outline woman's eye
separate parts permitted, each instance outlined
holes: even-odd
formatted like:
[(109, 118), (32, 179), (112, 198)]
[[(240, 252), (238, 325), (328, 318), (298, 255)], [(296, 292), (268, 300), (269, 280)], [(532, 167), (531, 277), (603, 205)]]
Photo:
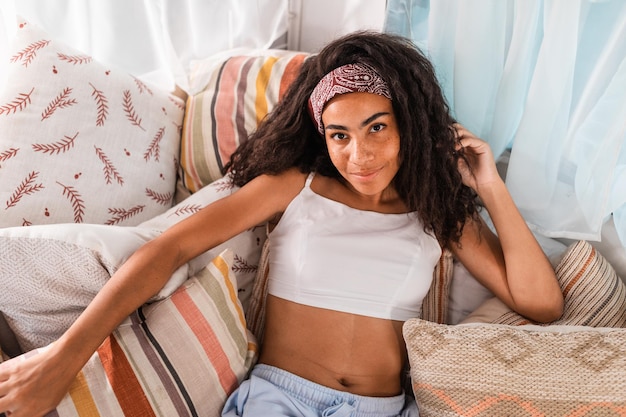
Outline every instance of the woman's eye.
[(343, 133), (338, 132), (336, 133), (331, 134), (330, 138), (337, 140), (342, 140), (347, 138), (347, 135)]
[(385, 127), (385, 125), (381, 123), (377, 124), (376, 124), (371, 127), (371, 132), (378, 132), (384, 129)]

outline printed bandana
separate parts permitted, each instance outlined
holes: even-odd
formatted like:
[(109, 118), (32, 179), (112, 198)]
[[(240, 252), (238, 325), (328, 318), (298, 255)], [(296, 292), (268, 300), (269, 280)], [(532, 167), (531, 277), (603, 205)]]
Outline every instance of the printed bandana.
[(325, 75), (319, 82), (313, 91), (309, 99), (308, 107), (310, 115), (320, 134), (324, 136), (324, 129), (321, 118), (323, 109), (326, 103), (336, 96), (347, 93), (362, 92), (377, 94), (385, 97), (391, 100), (391, 95), (388, 87), (386, 83), (370, 65), (359, 63), (354, 64), (348, 64), (337, 68)]

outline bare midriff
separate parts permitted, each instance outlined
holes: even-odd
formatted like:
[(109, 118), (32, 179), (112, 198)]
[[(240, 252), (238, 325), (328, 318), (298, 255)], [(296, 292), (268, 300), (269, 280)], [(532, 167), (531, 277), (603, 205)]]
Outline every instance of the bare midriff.
[(268, 295), (267, 303), (265, 333), (261, 355), (259, 362), (280, 368), (316, 383), (338, 390), (345, 391), (364, 396), (385, 397), (398, 395), (402, 392), (401, 375), (406, 359), (405, 345), (402, 338), (402, 322), (345, 313), (303, 305)]

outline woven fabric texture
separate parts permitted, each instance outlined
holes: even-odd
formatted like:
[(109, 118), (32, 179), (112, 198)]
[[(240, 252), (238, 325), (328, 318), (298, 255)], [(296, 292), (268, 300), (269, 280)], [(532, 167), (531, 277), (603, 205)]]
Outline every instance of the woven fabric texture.
[(413, 318), (404, 324), (404, 334), (409, 352), (413, 389), (422, 417), (535, 416), (622, 416), (626, 414), (626, 329), (615, 329), (566, 326), (515, 326), (476, 324), (452, 326), (437, 324)]

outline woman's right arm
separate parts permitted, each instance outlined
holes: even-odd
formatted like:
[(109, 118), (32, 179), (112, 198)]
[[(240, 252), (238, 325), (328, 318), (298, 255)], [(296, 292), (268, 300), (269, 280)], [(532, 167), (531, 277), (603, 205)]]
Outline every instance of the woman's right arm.
[(60, 338), (41, 353), (24, 359), (13, 360), (0, 364), (0, 411), (11, 411), (11, 417), (30, 417), (42, 415), (56, 407), (67, 391), (74, 378), (108, 335), (130, 314), (161, 289), (175, 270), (188, 261), (249, 228), (262, 223), (282, 212), (303, 186), (305, 175), (293, 169), (277, 176), (259, 176), (231, 195), (211, 204), (195, 214), (166, 230), (162, 235), (147, 243), (134, 253), (110, 279), (76, 321)]

